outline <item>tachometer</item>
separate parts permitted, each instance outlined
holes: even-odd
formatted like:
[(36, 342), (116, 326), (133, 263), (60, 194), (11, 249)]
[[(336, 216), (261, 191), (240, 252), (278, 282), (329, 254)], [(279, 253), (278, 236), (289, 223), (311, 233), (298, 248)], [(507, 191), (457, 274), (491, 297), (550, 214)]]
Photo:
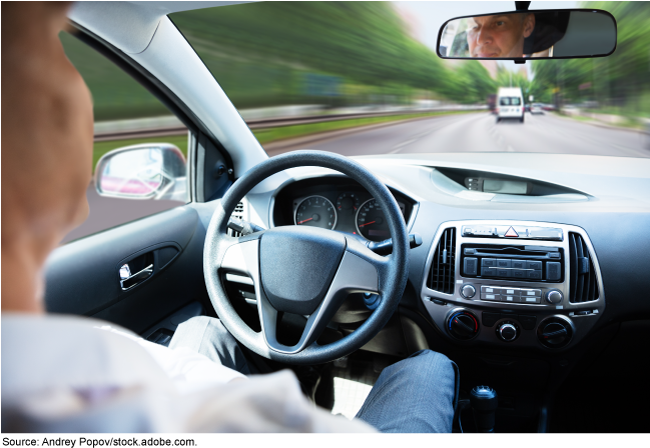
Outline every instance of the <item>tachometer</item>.
[(305, 225), (319, 227), (332, 230), (336, 226), (337, 218), (337, 213), (331, 201), (324, 197), (316, 195), (305, 198), (298, 206), (295, 213), (294, 219), (295, 225)]
[(370, 199), (362, 204), (358, 211), (356, 219), (356, 225), (358, 233), (370, 241), (382, 241), (390, 237), (389, 227), (381, 207), (376, 201), (375, 199)]

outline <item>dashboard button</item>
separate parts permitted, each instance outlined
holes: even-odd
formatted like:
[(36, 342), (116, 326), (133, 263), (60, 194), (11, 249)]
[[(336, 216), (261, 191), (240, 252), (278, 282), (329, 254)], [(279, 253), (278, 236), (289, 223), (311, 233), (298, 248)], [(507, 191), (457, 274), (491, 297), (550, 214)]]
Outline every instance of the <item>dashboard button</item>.
[(476, 258), (472, 258), (468, 257), (463, 260), (465, 261), (464, 262), (463, 271), (465, 275), (470, 275), (472, 276), (477, 275), (478, 259)]
[(488, 286), (482, 286), (481, 288), (481, 292), (484, 293), (495, 294), (499, 294), (500, 292), (500, 288), (496, 287)]
[(542, 278), (542, 271), (540, 270), (528, 270), (526, 271), (527, 277), (528, 279), (541, 280)]
[(509, 269), (497, 269), (497, 274), (496, 274), (498, 277), (507, 278), (511, 277), (511, 270)]
[(501, 297), (500, 294), (481, 294), (481, 299), (487, 301), (501, 301)]
[(482, 266), (481, 269), (481, 275), (486, 276), (497, 276), (497, 269), (492, 267), (488, 267)]
[(476, 293), (476, 289), (473, 285), (469, 284), (466, 284), (460, 287), (460, 295), (465, 298), (470, 299), (474, 297)]
[(497, 265), (495, 265), (499, 268), (511, 268), (512, 266), (512, 260), (508, 259), (497, 259)]
[(558, 304), (562, 302), (563, 298), (562, 292), (556, 289), (555, 289), (548, 291), (546, 294), (546, 301), (549, 303), (554, 304)]
[(553, 281), (558, 281), (561, 277), (561, 263), (557, 262), (546, 262), (546, 280)]
[(517, 296), (513, 295), (501, 294), (501, 301), (504, 302), (519, 303), (521, 300), (520, 296), (516, 295)]
[(542, 262), (540, 261), (526, 261), (526, 269), (541, 270), (542, 268)]
[(507, 321), (503, 322), (497, 330), (497, 335), (504, 341), (509, 342), (515, 340), (517, 337), (519, 332), (515, 323)]
[(501, 290), (501, 294), (512, 295), (520, 296), (520, 290), (517, 288), (502, 288)]
[(491, 226), (463, 226), (462, 230), (463, 236), (487, 236), (489, 237), (497, 235), (495, 227)]
[(540, 303), (541, 299), (541, 297), (527, 296), (521, 296), (520, 301), (521, 299), (521, 303)]
[(541, 297), (541, 290), (539, 289), (521, 289), (520, 292), (521, 297)]
[(559, 241), (563, 241), (563, 233), (561, 229), (553, 228), (536, 228), (534, 231), (530, 232), (532, 238), (546, 240)]
[(527, 271), (522, 269), (513, 269), (512, 272), (512, 278), (524, 279), (527, 278)]
[(492, 327), (501, 317), (501, 315), (497, 313), (483, 312), (482, 315), (482, 322), (484, 326), (488, 327)]
[(481, 260), (483, 261), (482, 262), (481, 266), (486, 267), (496, 267), (497, 259), (485, 258)]
[(511, 260), (512, 262), (512, 268), (517, 269), (526, 269), (526, 261), (522, 260)]

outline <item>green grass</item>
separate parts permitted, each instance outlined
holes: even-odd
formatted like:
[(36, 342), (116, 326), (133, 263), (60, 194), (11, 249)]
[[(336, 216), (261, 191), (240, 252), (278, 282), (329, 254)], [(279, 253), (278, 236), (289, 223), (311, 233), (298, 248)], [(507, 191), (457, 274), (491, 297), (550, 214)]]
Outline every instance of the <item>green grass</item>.
[(592, 123), (605, 124), (614, 127), (626, 128), (637, 129), (644, 129), (644, 123), (634, 118), (626, 117), (622, 117), (626, 120), (615, 124), (611, 123), (607, 123), (590, 117), (575, 115), (560, 114), (560, 115), (579, 121), (587, 123)]
[(455, 111), (453, 112), (435, 112), (417, 113), (405, 115), (395, 115), (379, 117), (352, 119), (346, 119), (317, 123), (305, 124), (255, 130), (252, 131), (261, 144), (269, 143), (275, 141), (293, 138), (330, 131), (339, 130), (368, 125), (405, 120), (422, 117), (445, 115), (464, 113), (467, 111)]
[[(399, 121), (423, 117), (457, 114), (471, 112), (469, 111), (455, 111), (453, 112), (431, 112), (356, 119), (345, 119), (326, 122), (277, 127), (273, 128), (253, 130), (255, 136), (261, 144), (325, 132), (375, 124)], [(107, 141), (94, 143), (93, 156), (93, 170), (101, 157), (109, 151), (126, 146), (145, 143), (169, 143), (177, 146), (187, 158), (187, 134), (183, 135)]]

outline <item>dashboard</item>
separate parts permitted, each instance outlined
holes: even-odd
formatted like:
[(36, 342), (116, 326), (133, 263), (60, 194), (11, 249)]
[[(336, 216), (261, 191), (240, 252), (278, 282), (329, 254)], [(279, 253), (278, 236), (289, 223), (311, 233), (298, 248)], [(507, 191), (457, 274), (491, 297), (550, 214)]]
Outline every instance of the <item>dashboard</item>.
[[(407, 224), (407, 232), (420, 234), (423, 244), (411, 250), (409, 282), (401, 305), (426, 317), (437, 335), (458, 346), (544, 354), (562, 353), (577, 347), (592, 333), (605, 324), (650, 314), (648, 267), (650, 263), (650, 238), (643, 229), (650, 229), (650, 160), (642, 159), (542, 154), (437, 154), (360, 157), (356, 159), (383, 181), (395, 197)], [(359, 184), (334, 171), (302, 166), (274, 176), (263, 190), (247, 197), (250, 219), (263, 226), (316, 225), (377, 241), (387, 238), (381, 227), (381, 210), (372, 207), (373, 199)], [(496, 181), (513, 188), (488, 188)]]

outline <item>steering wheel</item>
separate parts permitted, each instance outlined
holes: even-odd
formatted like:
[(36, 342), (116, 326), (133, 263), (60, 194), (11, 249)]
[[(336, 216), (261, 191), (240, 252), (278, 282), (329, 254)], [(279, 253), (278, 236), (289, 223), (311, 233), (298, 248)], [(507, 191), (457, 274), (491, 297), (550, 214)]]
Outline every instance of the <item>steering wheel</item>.
[[(408, 275), (408, 238), (403, 218), (394, 198), (385, 185), (358, 163), (339, 155), (318, 151), (296, 151), (268, 159), (248, 171), (232, 185), (215, 209), (207, 230), (203, 259), (205, 282), (212, 305), (224, 325), (237, 340), (254, 352), (266, 358), (292, 364), (318, 364), (338, 359), (360, 348), (382, 329), (396, 309), (405, 288)], [(392, 254), (382, 257), (371, 251), (358, 237), (316, 227), (300, 226), (283, 226), (239, 237), (227, 236), (229, 217), (240, 200), (257, 184), (268, 177), (286, 169), (300, 166), (315, 166), (333, 169), (347, 175), (365, 187), (381, 206), (387, 220), (393, 244)], [(333, 343), (319, 345), (316, 341), (348, 294), (358, 292), (380, 294), (380, 304), (363, 324), (352, 333)], [(220, 278), (223, 273), (234, 273), (250, 277), (254, 284), (262, 332), (255, 332), (241, 319), (228, 299)], [(277, 341), (278, 313), (291, 313), (307, 316), (307, 321), (297, 345), (287, 346)]]

